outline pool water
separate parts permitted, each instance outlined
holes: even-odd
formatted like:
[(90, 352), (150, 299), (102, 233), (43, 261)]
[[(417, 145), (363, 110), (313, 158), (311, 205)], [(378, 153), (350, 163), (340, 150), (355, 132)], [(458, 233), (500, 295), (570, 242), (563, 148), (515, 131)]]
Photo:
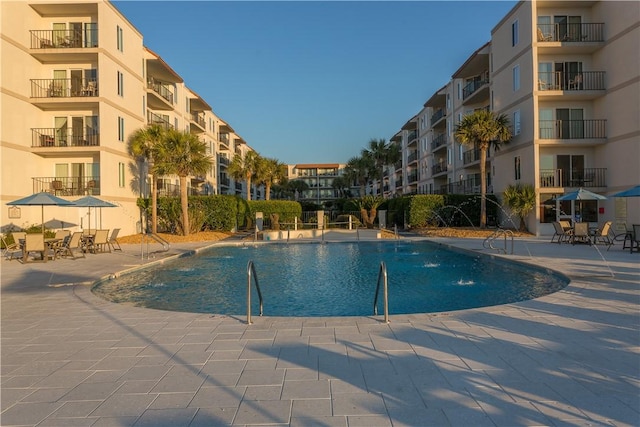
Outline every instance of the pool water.
[[(567, 280), (550, 272), (492, 258), (485, 255), (471, 255), (428, 242), (363, 242), (319, 244), (275, 244), (240, 246), (218, 246), (198, 254), (100, 283), (94, 289), (95, 293), (111, 301), (158, 309), (231, 315), (246, 315), (247, 262), (253, 260), (264, 300), (264, 316), (368, 316), (373, 314), (373, 301), (381, 261), (385, 262), (388, 274), (389, 314), (402, 314), (440, 312), (503, 304), (531, 299), (552, 293), (566, 286)], [(253, 313), (258, 313), (258, 298), (252, 283)], [(383, 312), (380, 296), (379, 314)]]

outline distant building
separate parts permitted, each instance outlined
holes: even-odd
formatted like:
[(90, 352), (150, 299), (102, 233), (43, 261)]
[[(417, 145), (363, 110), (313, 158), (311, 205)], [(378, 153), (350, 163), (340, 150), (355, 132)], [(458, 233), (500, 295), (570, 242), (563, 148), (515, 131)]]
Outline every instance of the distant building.
[(297, 200), (301, 202), (306, 202), (313, 203), (327, 207), (327, 202), (332, 202), (340, 198), (339, 190), (333, 188), (333, 182), (335, 178), (343, 176), (345, 165), (337, 163), (327, 163), (323, 164), (304, 164), (288, 165), (288, 180), (297, 180), (307, 183), (308, 189), (297, 195)]

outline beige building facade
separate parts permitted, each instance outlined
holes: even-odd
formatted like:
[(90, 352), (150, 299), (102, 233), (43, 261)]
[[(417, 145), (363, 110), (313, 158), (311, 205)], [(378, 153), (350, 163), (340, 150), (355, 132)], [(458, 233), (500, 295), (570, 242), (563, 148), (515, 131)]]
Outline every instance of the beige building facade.
[[(132, 133), (150, 123), (194, 134), (206, 143), (213, 162), (206, 175), (190, 177), (188, 184), (191, 194), (237, 194), (236, 183), (228, 181), (225, 171), (228, 161), (236, 151), (251, 149), (231, 127), (214, 113), (211, 106), (192, 88), (157, 54), (144, 46), (142, 34), (108, 1), (83, 2), (1, 2), (2, 30), (2, 56), (0, 158), (1, 164), (0, 201), (2, 206), (1, 225), (5, 231), (13, 227), (24, 228), (42, 223), (40, 207), (8, 207), (6, 203), (38, 192), (45, 191), (73, 201), (86, 195), (92, 195), (116, 204), (117, 208), (101, 209), (101, 224), (88, 223), (88, 209), (53, 207), (45, 208), (45, 222), (53, 219), (64, 222), (66, 228), (120, 228), (123, 235), (139, 232), (143, 227), (136, 201), (139, 196), (147, 197), (150, 193), (148, 165), (137, 161), (128, 154), (127, 142)], [(159, 195), (174, 195), (179, 191), (178, 177), (162, 177), (159, 187)]]
[[(640, 223), (640, 198), (613, 198), (613, 194), (639, 184), (640, 134), (640, 4), (636, 2), (614, 1), (524, 1), (519, 3), (492, 29), (491, 40), (472, 54), (445, 85), (431, 96), (417, 115), (418, 179), (417, 194), (479, 194), (480, 177), (478, 149), (459, 144), (454, 137), (455, 128), (465, 115), (479, 109), (486, 109), (508, 116), (514, 137), (498, 151), (489, 150), (486, 164), (488, 192), (499, 196), (509, 184), (532, 184), (536, 191), (537, 207), (527, 220), (528, 229), (539, 235), (553, 234), (552, 222), (559, 216), (566, 217), (575, 216), (594, 224), (612, 220), (617, 233), (633, 223)], [(609, 197), (605, 202), (585, 201), (572, 208), (570, 202), (563, 202), (558, 213), (553, 200), (580, 187)], [(389, 194), (411, 194), (415, 189), (399, 185)], [(414, 153), (410, 147), (403, 145), (403, 161)], [(513, 226), (506, 211), (502, 215), (505, 226)], [(397, 174), (397, 165), (387, 169)]]

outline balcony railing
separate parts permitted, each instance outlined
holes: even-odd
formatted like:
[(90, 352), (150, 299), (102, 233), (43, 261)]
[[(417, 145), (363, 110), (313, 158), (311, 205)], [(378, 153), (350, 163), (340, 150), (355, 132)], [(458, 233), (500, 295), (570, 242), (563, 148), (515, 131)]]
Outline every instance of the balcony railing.
[(544, 188), (563, 187), (606, 187), (606, 168), (585, 168), (568, 171), (570, 170), (556, 169), (542, 169), (539, 171), (540, 183), (540, 187)]
[(402, 179), (400, 179), (395, 182), (395, 187), (396, 189), (402, 187), (403, 185)]
[(569, 43), (574, 42), (604, 42), (604, 23), (576, 23), (574, 24), (538, 24), (537, 38), (539, 42), (565, 42)]
[(606, 119), (594, 119), (592, 120), (539, 120), (539, 135), (540, 139), (602, 139), (606, 138)]
[(69, 78), (71, 79), (31, 79), (31, 98), (61, 97), (65, 98), (74, 97), (98, 97), (98, 85), (96, 79)]
[(166, 119), (162, 116), (154, 113), (148, 110), (147, 119), (148, 124), (152, 124), (157, 125), (161, 127), (166, 130), (172, 129), (173, 127), (167, 119)]
[(230, 179), (228, 178), (222, 177), (220, 178), (219, 179), (219, 183), (222, 187), (223, 186), (229, 187), (230, 183)]
[(440, 134), (432, 140), (431, 146), (432, 150), (433, 151), (447, 143), (447, 139), (446, 134)]
[(446, 111), (442, 108), (433, 113), (430, 120), (432, 126), (439, 120), (443, 117), (444, 117), (446, 112), (444, 112)]
[(480, 150), (476, 148), (464, 152), (463, 155), (463, 164), (468, 164), (480, 160)]
[(571, 73), (555, 72), (540, 72), (538, 76), (538, 88), (542, 91), (551, 90), (574, 91), (605, 90), (605, 71), (591, 71), (589, 72), (575, 72)]
[(31, 49), (71, 48), (93, 48), (98, 47), (98, 29), (84, 29), (79, 31), (75, 30), (30, 30), (31, 38)]
[(417, 171), (413, 171), (408, 174), (408, 182), (409, 184), (416, 183), (418, 180), (418, 173)]
[(414, 131), (409, 132), (407, 140), (408, 143), (410, 143), (415, 140), (417, 139), (417, 134), (418, 136), (417, 130), (412, 130)]
[(77, 130), (68, 128), (64, 129), (48, 128), (32, 128), (32, 147), (74, 147), (99, 146), (99, 133), (96, 129), (88, 128)]
[[(176, 184), (166, 183), (159, 182), (157, 192), (158, 197), (180, 197), (180, 186)], [(206, 194), (206, 190), (199, 190), (198, 188), (187, 186), (187, 194), (192, 196)]]
[(167, 101), (168, 103), (173, 104), (174, 95), (171, 89), (169, 89), (173, 86), (156, 81), (152, 77), (147, 83), (147, 87), (157, 93), (161, 97)]
[(228, 166), (229, 164), (229, 159), (227, 157), (219, 156), (219, 161), (220, 165)]
[(480, 80), (472, 81), (467, 84), (463, 89), (463, 100), (465, 100), (469, 97), (479, 89), (489, 83), (489, 79), (482, 79)]
[(417, 161), (418, 157), (418, 153), (419, 152), (415, 151), (408, 156), (407, 163), (409, 164), (413, 162)]
[(100, 181), (99, 177), (87, 176), (76, 176), (74, 177), (33, 177), (33, 192), (37, 193), (45, 191), (55, 195), (64, 196), (100, 195)]
[(238, 182), (237, 183), (236, 181), (235, 186), (236, 191), (242, 191), (242, 183)]
[(441, 173), (446, 172), (448, 168), (447, 169), (447, 164), (443, 163), (437, 163), (432, 165), (432, 176)]
[(206, 121), (203, 113), (192, 113), (192, 120), (198, 124), (202, 129), (206, 128)]

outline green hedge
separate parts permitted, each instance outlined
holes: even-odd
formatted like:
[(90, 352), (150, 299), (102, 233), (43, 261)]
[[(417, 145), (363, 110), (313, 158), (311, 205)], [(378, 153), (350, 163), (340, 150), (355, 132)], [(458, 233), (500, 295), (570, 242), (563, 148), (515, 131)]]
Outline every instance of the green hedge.
[[(300, 217), (302, 210), (299, 203), (290, 201), (247, 201), (238, 196), (230, 195), (213, 195), (209, 196), (189, 196), (189, 211), (190, 233), (206, 230), (230, 231), (234, 229), (251, 228), (255, 217), (255, 212), (263, 212), (267, 218), (272, 213), (278, 213), (281, 222), (292, 222), (295, 216)], [(158, 230), (171, 233), (182, 233), (182, 223), (180, 199), (176, 197), (160, 197), (158, 201)], [(147, 221), (151, 222), (150, 199), (138, 199), (138, 206), (146, 211)]]

